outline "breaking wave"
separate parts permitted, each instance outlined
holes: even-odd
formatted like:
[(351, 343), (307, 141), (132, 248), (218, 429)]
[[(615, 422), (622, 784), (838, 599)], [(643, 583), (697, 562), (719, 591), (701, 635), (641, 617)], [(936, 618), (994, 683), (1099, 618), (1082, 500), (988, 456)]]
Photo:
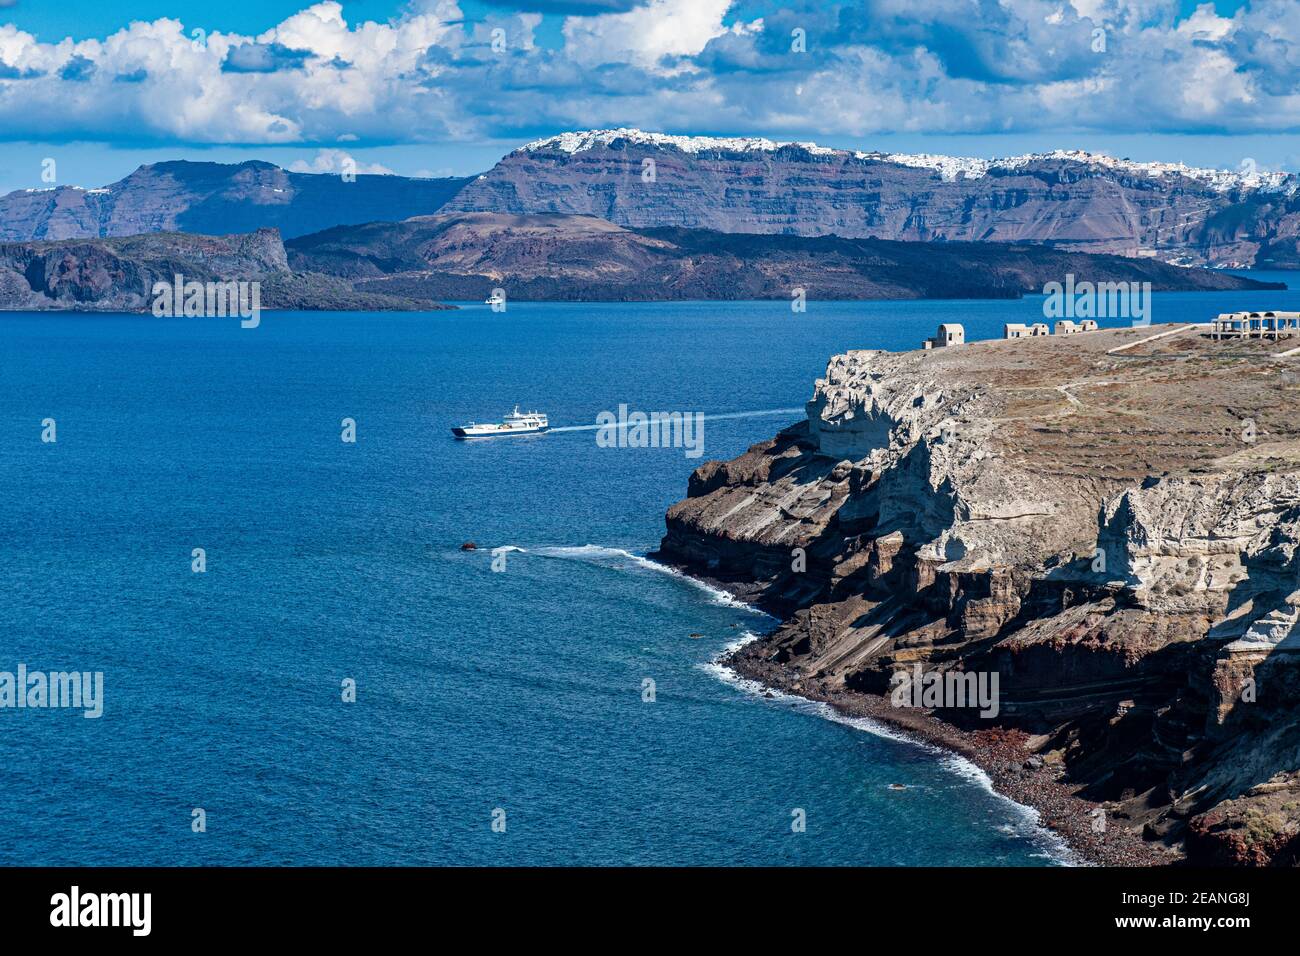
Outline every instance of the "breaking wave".
[(637, 567), (670, 576), (687, 583), (706, 594), (712, 603), (722, 606), (744, 610), (766, 617), (770, 616), (751, 605), (739, 600), (727, 592), (669, 566), (623, 549), (588, 544), (584, 546), (524, 548), (514, 549), (542, 557), (566, 560), (577, 560), (605, 566), (616, 566), (620, 563), (630, 562)]

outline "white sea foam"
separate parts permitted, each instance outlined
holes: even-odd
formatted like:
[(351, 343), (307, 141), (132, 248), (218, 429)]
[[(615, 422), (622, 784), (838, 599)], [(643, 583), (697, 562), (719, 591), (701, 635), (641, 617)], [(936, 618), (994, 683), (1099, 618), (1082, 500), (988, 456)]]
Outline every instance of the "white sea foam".
[(607, 566), (611, 561), (630, 562), (639, 568), (665, 574), (690, 584), (705, 593), (714, 604), (744, 610), (765, 617), (771, 617), (753, 606), (739, 600), (727, 592), (669, 566), (623, 549), (588, 544), (581, 546), (535, 548), (526, 552), (543, 557), (586, 561)]
[(1008, 826), (1013, 834), (1027, 838), (1042, 849), (1044, 857), (1064, 865), (1079, 865), (1079, 861), (1059, 835), (1043, 826), (1038, 811), (1015, 801), (996, 790), (989, 775), (970, 760), (936, 745), (923, 741), (871, 718), (845, 715), (826, 702), (812, 700), (765, 686), (760, 682), (742, 676), (722, 662), (736, 650), (758, 639), (761, 635), (746, 630), (739, 639), (727, 645), (710, 661), (700, 665), (703, 670), (746, 694), (764, 699), (797, 712), (825, 719), (886, 739), (920, 748), (936, 756), (944, 768), (957, 776), (974, 784), (1011, 807), (1015, 817)]
[[(735, 640), (727, 644), (710, 660), (700, 665), (701, 669), (745, 694), (764, 699), (797, 712), (832, 721), (882, 738), (920, 748), (934, 755), (948, 771), (974, 784), (1013, 809), (1014, 818), (1009, 825), (1013, 834), (1023, 836), (1042, 848), (1044, 857), (1065, 865), (1079, 865), (1067, 844), (1058, 835), (1042, 826), (1038, 812), (997, 792), (989, 775), (968, 759), (869, 718), (843, 714), (826, 702), (812, 700), (765, 686), (760, 682), (742, 676), (722, 662), (736, 650), (760, 638), (762, 634), (746, 630)], [(588, 544), (581, 546), (547, 546), (527, 549), (507, 544), (506, 549), (554, 559), (584, 561), (608, 566), (611, 561), (628, 562), (639, 568), (665, 574), (689, 583), (705, 593), (714, 603), (747, 611), (773, 621), (777, 619), (722, 590), (677, 569), (624, 549)]]

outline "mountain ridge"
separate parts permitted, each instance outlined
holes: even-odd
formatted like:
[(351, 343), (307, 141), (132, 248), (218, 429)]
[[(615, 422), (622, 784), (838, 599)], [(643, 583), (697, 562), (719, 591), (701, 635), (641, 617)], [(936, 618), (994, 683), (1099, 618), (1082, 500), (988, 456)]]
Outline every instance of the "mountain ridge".
[(1151, 282), (1155, 290), (1262, 289), (1269, 286), (1223, 272), (1179, 268), (1155, 261), (1069, 252), (1026, 243), (907, 243), (888, 240), (725, 233), (677, 228), (629, 229), (595, 217), (552, 214), (520, 215), (474, 212), (436, 214), (402, 221), (339, 227), (286, 242), (292, 268), (348, 279), (359, 289), (437, 299), (480, 299), (503, 287), (509, 298), (524, 300), (662, 301), (688, 299), (789, 299), (801, 288), (808, 299), (1015, 298), (1071, 273), (1101, 281)]
[(950, 180), (962, 175), (977, 179), (992, 169), (1014, 169), (1035, 161), (1060, 160), (1155, 176), (1179, 175), (1212, 183), (1220, 192), (1235, 188), (1258, 189), (1291, 194), (1300, 189), (1300, 175), (1275, 171), (1242, 172), (1158, 161), (1138, 161), (1080, 149), (1059, 149), (989, 158), (937, 154), (855, 150), (823, 146), (807, 141), (776, 141), (761, 137), (723, 137), (680, 135), (648, 132), (635, 128), (622, 127), (566, 132), (532, 141), (512, 152), (532, 152), (553, 148), (572, 154), (611, 144), (619, 140), (641, 145), (670, 146), (686, 153), (709, 151), (770, 152), (788, 148), (801, 149), (812, 155), (849, 156), (937, 170)]
[(631, 229), (680, 228), (728, 233), (866, 238), (927, 243), (960, 242), (1034, 243), (1063, 250), (1156, 259), (1177, 265), (1300, 268), (1300, 175), (1244, 167), (1234, 171), (1163, 162), (1142, 162), (1068, 148), (990, 159), (935, 154), (850, 150), (754, 137), (682, 136), (621, 128), (566, 132), (525, 143), (478, 176), (429, 180), (390, 175), (358, 175), (350, 182), (335, 174), (291, 172), (259, 159), (233, 164), (176, 160), (144, 165), (114, 184), (92, 188), (68, 186), (18, 190), (0, 197), (0, 241), (34, 241), (174, 232), (220, 235), (276, 228), (289, 240), (335, 227), (442, 213), (559, 214), (600, 218)]
[(296, 173), (259, 159), (233, 164), (175, 160), (143, 165), (119, 181), (103, 187), (60, 186), (20, 190), (0, 196), (0, 241), (17, 242), (138, 235), (157, 232), (186, 232), (215, 236), (275, 228), (287, 237), (306, 234), (338, 224), (400, 218), (437, 211), (468, 180), (461, 178), (427, 179), (359, 174), (350, 182), (336, 174)]
[(1289, 173), (1200, 169), (1177, 163), (1140, 163), (1071, 149), (990, 160), (915, 154), (862, 152), (756, 138), (690, 137), (620, 129), (564, 133), (534, 141), (508, 154), (490, 170), (467, 183), (447, 204), (444, 211), (491, 211), (516, 214), (560, 213), (597, 216), (631, 228), (676, 226), (725, 232), (824, 235), (926, 242), (967, 241), (1033, 242), (1079, 251), (1156, 258), (1177, 264), (1243, 267), (1300, 265), (1300, 179)]

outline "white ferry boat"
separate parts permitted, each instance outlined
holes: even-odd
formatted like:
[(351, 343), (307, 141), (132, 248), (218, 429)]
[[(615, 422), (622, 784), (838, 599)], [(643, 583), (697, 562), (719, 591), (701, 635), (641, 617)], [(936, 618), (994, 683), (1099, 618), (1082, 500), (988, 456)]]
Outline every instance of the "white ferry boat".
[(531, 411), (521, 413), (516, 405), (513, 412), (505, 416), (503, 421), (499, 423), (482, 424), (472, 423), (452, 428), (453, 434), (459, 439), (487, 437), (544, 432), (549, 428), (548, 417), (543, 413)]

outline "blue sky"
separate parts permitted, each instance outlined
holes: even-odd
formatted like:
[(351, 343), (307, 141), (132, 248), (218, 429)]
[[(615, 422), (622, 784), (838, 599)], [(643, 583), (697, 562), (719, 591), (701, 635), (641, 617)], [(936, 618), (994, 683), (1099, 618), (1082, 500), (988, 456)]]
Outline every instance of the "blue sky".
[[(205, 25), (209, 28), (255, 36), (310, 5), (302, 0), (224, 0), (219, 4), (194, 0), (71, 0), (67, 3), (44, 0), (18, 0), (8, 10), (0, 11), (0, 22), (11, 22), (47, 41), (71, 37), (77, 40), (106, 37), (132, 21), (151, 21), (163, 18), (177, 18), (189, 25)], [(352, 22), (368, 20), (385, 21), (401, 15), (407, 5), (403, 0), (345, 0), (341, 5), (346, 19)], [(467, 20), (485, 20), (506, 11), (529, 8), (528, 4), (480, 2), (469, 0), (459, 5)], [(550, 33), (557, 44), (562, 16), (550, 14), (555, 29)], [(558, 5), (543, 3), (531, 5), (540, 11)]]
[(42, 160), (54, 158), (60, 183), (104, 185), (143, 163), (173, 158), (233, 161), (257, 157), (300, 169), (329, 170), (349, 154), (366, 170), (426, 175), (473, 174), (527, 140), (569, 129), (628, 125), (661, 132), (764, 136), (852, 148), (994, 156), (1057, 148), (1082, 148), (1139, 158), (1235, 169), (1250, 159), (1263, 169), (1300, 170), (1300, 1), (1280, 0), (782, 0), (224, 0), (219, 4), (174, 0), (0, 0), (0, 190), (41, 186)]
[[(165, 17), (176, 17), (187, 23), (208, 22), (220, 29), (248, 34), (256, 34), (299, 11), (306, 5), (300, 0), (225, 0), (220, 5), (194, 0), (113, 0), (109, 2), (58, 2), (15, 2), (2, 18), (48, 41), (69, 36), (77, 40), (106, 36), (133, 20), (147, 21)], [(468, 18), (483, 19), (503, 10), (537, 10), (554, 19), (558, 25), (562, 17), (547, 10), (582, 9), (581, 2), (570, 5), (550, 3), (466, 2), (460, 5)], [(399, 15), (405, 4), (399, 0), (347, 0), (341, 5), (348, 20), (383, 20)], [(743, 3), (735, 5), (741, 19), (751, 19), (778, 4)], [(1216, 0), (1211, 5), (1219, 14), (1228, 16), (1247, 4), (1245, 0)], [(1201, 4), (1194, 0), (1179, 0), (1178, 9), (1184, 17)], [(586, 4), (592, 11), (619, 5), (598, 3)]]

